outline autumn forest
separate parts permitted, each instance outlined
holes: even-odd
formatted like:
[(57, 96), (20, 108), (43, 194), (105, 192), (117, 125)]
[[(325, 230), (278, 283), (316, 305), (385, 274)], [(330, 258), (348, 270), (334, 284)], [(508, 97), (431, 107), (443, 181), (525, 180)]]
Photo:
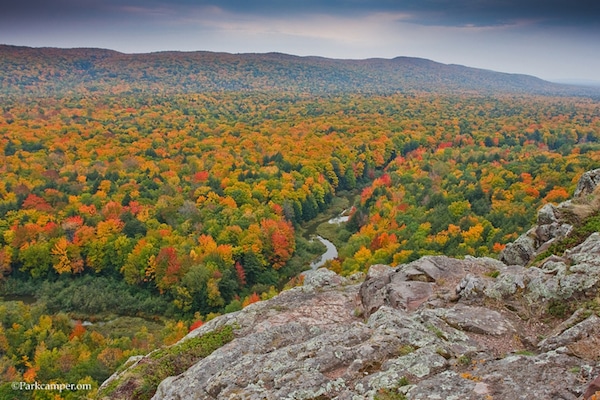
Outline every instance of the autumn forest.
[[(96, 387), (130, 357), (176, 341), (197, 325), (220, 314), (232, 312), (301, 282), (300, 274), (324, 250), (318, 241), (310, 241), (304, 231), (313, 220), (348, 208), (349, 222), (328, 229), (329, 238), (338, 248), (339, 256), (324, 266), (344, 275), (364, 272), (375, 263), (399, 265), (429, 254), (493, 256), (530, 226), (540, 205), (569, 198), (581, 173), (600, 165), (600, 100), (582, 96), (500, 93), (493, 95), (470, 90), (442, 93), (412, 91), (395, 93), (347, 91), (313, 93), (299, 90), (203, 90), (162, 93), (99, 86), (94, 90), (72, 88), (62, 93), (2, 92), (0, 106), (0, 297), (0, 393), (11, 393), (7, 381), (88, 382)], [(81, 398), (84, 393), (63, 393), (60, 398)], [(31, 392), (31, 398), (47, 399), (48, 393)]]

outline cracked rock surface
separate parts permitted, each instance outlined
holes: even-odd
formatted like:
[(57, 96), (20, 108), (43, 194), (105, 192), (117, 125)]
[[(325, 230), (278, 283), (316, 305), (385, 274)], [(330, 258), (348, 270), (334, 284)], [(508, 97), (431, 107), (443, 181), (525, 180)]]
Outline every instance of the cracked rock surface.
[[(234, 326), (235, 339), (199, 361), (182, 374), (163, 380), (153, 399), (369, 399), (383, 393), (401, 393), (409, 399), (576, 399), (584, 393), (587, 385), (600, 371), (600, 318), (581, 312), (563, 323), (549, 326), (533, 316), (524, 319), (517, 307), (528, 308), (528, 292), (532, 279), (525, 268), (517, 266), (505, 267), (496, 278), (489, 277), (489, 271), (499, 271), (500, 263), (490, 259), (469, 258), (460, 260), (438, 256), (424, 258), (397, 268), (374, 266), (361, 284), (324, 269), (309, 272), (304, 285), (284, 292), (269, 300), (253, 304), (238, 312), (218, 317), (189, 334), (187, 338), (201, 335), (224, 325)], [(477, 280), (475, 295), (461, 296), (467, 286), (460, 282)], [(536, 292), (537, 300), (544, 302), (543, 293), (557, 294), (549, 290)], [(556, 275), (541, 273), (550, 282)], [(505, 305), (513, 303), (513, 312)], [(406, 283), (420, 283), (412, 287)]]

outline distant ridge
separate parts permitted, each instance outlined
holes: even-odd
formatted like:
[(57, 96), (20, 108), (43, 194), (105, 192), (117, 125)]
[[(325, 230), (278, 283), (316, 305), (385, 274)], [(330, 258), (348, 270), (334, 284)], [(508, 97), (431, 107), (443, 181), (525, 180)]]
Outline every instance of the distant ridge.
[(600, 87), (600, 81), (590, 80), (565, 79), (563, 80), (553, 80), (553, 82), (561, 84), (572, 85), (591, 87)]
[(176, 93), (222, 91), (274, 91), (312, 93), (335, 93), (348, 92), (371, 93), (417, 92), (456, 93), (474, 92), (486, 94), (499, 93), (523, 93), (553, 95), (598, 95), (600, 90), (552, 83), (527, 75), (501, 73), (458, 65), (448, 65), (421, 58), (401, 57), (390, 59), (339, 60), (313, 56), (303, 57), (277, 53), (258, 54), (254, 53), (240, 54), (205, 52), (184, 52), (170, 51), (141, 54), (125, 54), (110, 50), (87, 48), (66, 49), (50, 48), (35, 48), (0, 45), (0, 94), (15, 95), (61, 95), (79, 93), (105, 92), (110, 93), (142, 92), (171, 94)]

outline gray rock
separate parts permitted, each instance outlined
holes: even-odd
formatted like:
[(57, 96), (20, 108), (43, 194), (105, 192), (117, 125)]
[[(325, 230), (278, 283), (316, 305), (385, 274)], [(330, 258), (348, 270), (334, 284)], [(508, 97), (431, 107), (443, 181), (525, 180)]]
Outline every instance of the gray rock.
[(485, 295), (491, 298), (499, 300), (507, 297), (525, 289), (530, 279), (529, 274), (529, 270), (521, 266), (515, 265), (512, 265), (501, 268), (498, 277), (488, 284), (484, 290)]
[(548, 338), (560, 335), (563, 332), (581, 322), (589, 316), (589, 311), (584, 308), (579, 308), (566, 320), (556, 326), (547, 337)]
[(538, 212), (537, 217), (537, 225), (547, 225), (549, 224), (558, 223), (559, 221), (557, 208), (553, 204), (548, 203), (543, 206)]
[[(318, 292), (301, 290), (297, 288), (284, 292), (273, 299), (250, 306), (239, 312), (229, 322), (238, 326), (236, 339), (200, 361), (181, 375), (163, 381), (155, 394), (154, 399), (176, 399), (180, 398), (203, 399), (244, 397), (254, 399), (312, 398), (326, 393), (333, 394), (343, 389), (344, 381), (338, 378), (358, 356), (375, 358), (388, 356), (386, 348), (369, 353), (360, 350), (372, 335), (372, 330), (357, 321), (351, 310), (358, 286), (351, 286)], [(306, 387), (305, 382), (312, 382), (311, 387)]]
[(487, 335), (501, 336), (508, 333), (514, 332), (515, 330), (511, 323), (498, 312), (482, 307), (475, 307), (458, 304), (450, 309), (439, 309), (440, 317), (451, 326), (464, 331)]
[(408, 264), (398, 267), (397, 271), (401, 273), (405, 280), (411, 280), (429, 282), (435, 282), (441, 280), (451, 279), (464, 275), (464, 261), (454, 259), (444, 256), (426, 256)]
[(366, 278), (360, 289), (359, 293), (366, 315), (370, 315), (383, 305), (390, 305), (396, 308), (413, 311), (425, 303), (437, 297), (443, 297), (450, 298), (454, 296), (449, 289), (445, 294), (435, 292), (447, 281), (455, 281), (464, 278), (466, 269), (473, 264), (474, 260), (458, 260), (442, 256), (428, 256), (405, 265), (401, 265), (394, 270), (382, 265), (375, 265), (370, 268)]
[(370, 267), (365, 280), (360, 287), (359, 293), (364, 310), (367, 316), (369, 316), (382, 306), (388, 302), (387, 293), (387, 286), (391, 280), (391, 276), (395, 273), (394, 269), (388, 266), (378, 264)]
[(551, 352), (536, 356), (511, 356), (498, 360), (484, 360), (463, 373), (459, 373), (449, 370), (426, 379), (413, 386), (408, 393), (408, 399), (428, 399), (458, 400), (467, 399), (478, 400), (487, 398), (502, 399), (564, 399), (575, 400), (584, 391), (576, 371), (580, 364), (578, 358)]
[(583, 321), (573, 326), (558, 334), (545, 339), (538, 344), (539, 349), (542, 351), (548, 351), (571, 345), (583, 339), (597, 337), (600, 341), (600, 318), (595, 315), (592, 315)]
[(320, 269), (304, 271), (304, 279), (303, 286), (309, 290), (318, 288), (322, 288), (328, 286), (336, 286), (342, 284), (342, 278), (334, 272), (329, 270), (325, 268), (318, 268)]
[(579, 180), (576, 188), (574, 194), (575, 198), (584, 196), (593, 193), (593, 192), (600, 182), (600, 169), (596, 169), (584, 173)]
[(573, 230), (573, 226), (565, 223), (553, 222), (553, 223), (542, 225), (537, 226), (535, 230), (536, 237), (537, 241), (537, 248), (538, 252), (542, 250), (539, 249), (546, 243), (552, 240), (556, 241), (564, 238)]
[[(470, 255), (466, 255), (464, 259), (465, 261), (469, 261), (474, 264), (482, 266), (490, 270), (497, 270), (506, 266), (504, 263), (496, 259), (489, 257), (475, 257)], [(457, 261), (459, 260), (454, 260)]]
[(581, 244), (573, 248), (566, 251), (565, 254), (566, 258), (573, 263), (585, 263), (600, 266), (600, 233), (594, 232)]
[(394, 275), (387, 289), (387, 302), (393, 307), (411, 311), (416, 309), (430, 298), (433, 293), (434, 284), (429, 282), (409, 281), (403, 281), (398, 275)]
[(563, 258), (555, 256), (551, 256), (541, 264), (539, 268), (545, 272), (545, 273), (562, 276), (565, 275), (568, 269), (567, 265), (565, 263), (566, 260)]
[(457, 286), (455, 290), (456, 294), (461, 297), (465, 299), (469, 299), (476, 298), (483, 294), (486, 287), (486, 280), (480, 277), (474, 276), (469, 274), (463, 278)]
[[(487, 390), (483, 394), (476, 393), (476, 386), (479, 384), (473, 380), (464, 379), (455, 371), (449, 370), (441, 373), (435, 376), (420, 382), (409, 390), (408, 394), (410, 399), (421, 400), (451, 400), (474, 399), (481, 399), (484, 394), (488, 394)], [(481, 384), (477, 391), (482, 392)]]
[[(102, 383), (101, 388), (106, 387), (123, 376), (123, 375), (126, 370), (124, 369), (125, 370), (118, 371), (109, 377), (106, 381)], [(135, 355), (137, 356), (132, 356), (128, 358), (124, 365), (126, 365), (128, 369), (133, 367), (137, 365), (140, 361), (144, 359), (144, 356), (140, 355)]]
[(520, 236), (515, 242), (507, 244), (500, 254), (499, 259), (507, 265), (518, 265), (523, 266), (533, 259), (536, 250), (535, 229), (531, 229), (526, 233)]
[[(235, 326), (235, 338), (179, 375), (165, 379), (158, 387), (153, 399), (312, 399), (316, 398), (355, 399), (373, 398), (383, 390), (406, 393), (408, 399), (480, 399), (489, 396), (495, 398), (576, 398), (586, 387), (574, 371), (587, 361), (581, 350), (595, 344), (586, 339), (597, 334), (598, 317), (594, 317), (555, 334), (538, 346), (540, 354), (533, 356), (510, 356), (499, 360), (492, 356), (494, 343), (511, 342), (518, 333), (518, 327), (500, 311), (490, 308), (487, 301), (490, 287), (507, 297), (527, 295), (532, 282), (538, 278), (543, 284), (560, 276), (541, 269), (502, 265), (492, 260), (481, 259), (452, 260), (440, 257), (396, 269), (385, 266), (374, 266), (362, 285), (352, 285), (327, 270), (309, 275), (304, 286), (288, 290), (269, 300), (252, 304), (240, 311), (213, 319), (189, 334), (184, 340), (207, 333), (224, 325)], [(478, 305), (451, 303), (434, 308), (429, 300), (414, 308), (411, 304), (412, 293), (421, 299), (437, 296), (442, 278), (467, 282), (462, 291), (472, 282), (484, 282), (486, 287), (475, 299)], [(355, 315), (355, 309), (364, 301), (370, 302), (372, 311), (366, 321)], [(414, 276), (406, 271), (422, 271), (439, 282), (407, 280)], [(485, 271), (489, 266), (501, 272), (497, 279), (475, 275), (473, 271)], [(466, 355), (477, 361), (458, 368), (456, 363)], [(112, 378), (113, 383), (127, 374), (126, 370)], [(110, 399), (127, 398), (114, 395)]]

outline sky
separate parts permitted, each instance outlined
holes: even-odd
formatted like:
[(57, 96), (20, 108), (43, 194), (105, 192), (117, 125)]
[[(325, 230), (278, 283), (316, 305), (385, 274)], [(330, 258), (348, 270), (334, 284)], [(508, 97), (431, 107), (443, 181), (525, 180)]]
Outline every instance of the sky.
[(278, 52), (303, 56), (312, 55), (344, 59), (393, 58), (399, 56), (421, 57), (448, 64), (458, 64), (504, 72), (529, 74), (548, 80), (600, 81), (600, 0), (294, 0), (45, 0), (10, 0), (0, 3), (0, 44), (20, 45), (35, 47), (94, 47), (111, 49), (126, 53), (141, 53), (170, 50), (189, 51), (202, 50), (235, 53), (255, 53)]

